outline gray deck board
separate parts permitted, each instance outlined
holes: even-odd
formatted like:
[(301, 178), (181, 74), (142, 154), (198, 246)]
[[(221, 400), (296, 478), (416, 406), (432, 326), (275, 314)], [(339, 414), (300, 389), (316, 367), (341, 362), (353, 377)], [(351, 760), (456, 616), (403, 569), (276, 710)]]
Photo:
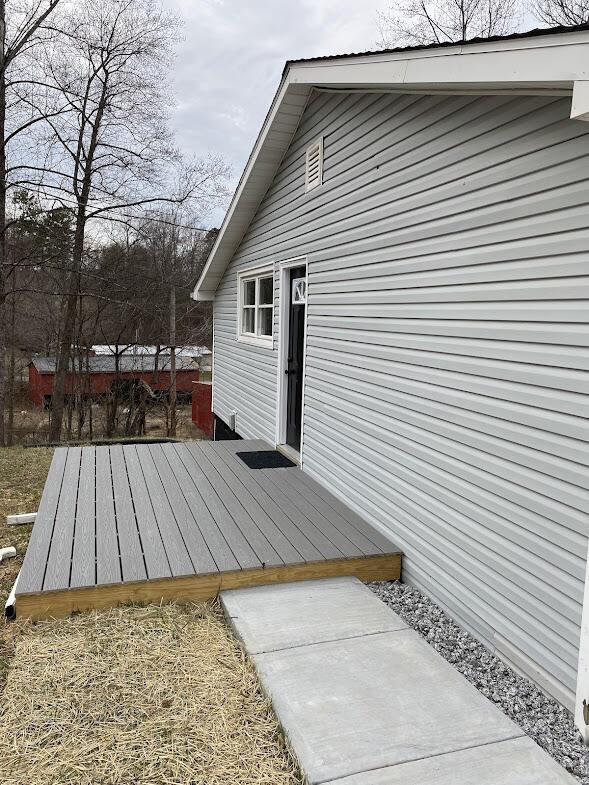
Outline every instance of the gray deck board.
[(274, 500), (257, 482), (253, 473), (247, 469), (241, 460), (228, 450), (222, 448), (216, 450), (219, 457), (238, 478), (250, 494), (271, 518), (304, 561), (314, 561), (322, 558), (321, 553), (309, 539), (298, 529)]
[(143, 554), (142, 545), (137, 527), (128, 476), (124, 459), (123, 450), (121, 446), (110, 447), (111, 466), (116, 519), (123, 581), (147, 580), (147, 574)]
[(389, 539), (332, 493), (328, 491), (306, 472), (300, 472), (299, 480), (312, 490), (319, 494), (325, 503), (327, 504), (346, 519), (355, 527), (357, 531), (362, 532), (367, 538), (371, 542), (384, 553), (390, 552), (392, 544)]
[(250, 492), (244, 483), (242, 478), (236, 474), (231, 464), (223, 460), (218, 449), (215, 449), (212, 443), (202, 443), (201, 448), (212, 464), (223, 477), (250, 517), (255, 522), (284, 564), (301, 562), (305, 560), (292, 543), (258, 500)]
[[(236, 526), (241, 533), (243, 541), (254, 554), (259, 566), (266, 564), (276, 565), (283, 564), (282, 560), (263, 534), (254, 520), (250, 517), (238, 498), (231, 489), (225, 478), (210, 461), (199, 443), (184, 444), (184, 448), (203, 469), (209, 478), (216, 492)], [(240, 556), (236, 554), (242, 564)]]
[[(265, 492), (275, 500), (293, 524), (310, 539), (319, 551), (323, 559), (335, 559), (344, 557), (342, 551), (315, 525), (314, 521), (308, 519), (292, 502), (279, 486), (275, 486), (267, 476), (265, 470), (253, 470), (252, 475), (255, 471), (255, 479)], [(221, 444), (234, 455), (239, 451), (238, 442), (229, 441)]]
[(148, 580), (172, 576), (172, 572), (161, 533), (156, 519), (145, 479), (135, 445), (128, 445), (123, 447), (123, 451), (137, 526), (141, 542)]
[(21, 591), (31, 593), (41, 591), (43, 584), (44, 573), (52, 537), (55, 519), (63, 478), (68, 450), (64, 448), (58, 448), (54, 454), (37, 513), (37, 519), (42, 525), (34, 525), (19, 577), (19, 587)]
[(97, 585), (116, 583), (122, 581), (121, 565), (115, 511), (110, 456), (109, 447), (96, 450), (96, 573)]
[(95, 506), (96, 502), (95, 493), (95, 448), (89, 447), (82, 450), (77, 505), (73, 541), (73, 546), (70, 587), (93, 586), (96, 582), (96, 540), (95, 525), (96, 521)]
[[(160, 493), (163, 492), (173, 516), (194, 573), (199, 574), (217, 572), (217, 566), (206, 542), (184, 496), (181, 488), (160, 445), (152, 445), (148, 453), (158, 476), (159, 481), (158, 490), (154, 492), (151, 481), (149, 481), (150, 493), (155, 510), (156, 500), (160, 500)], [(176, 565), (174, 574), (178, 575), (183, 574)], [(145, 450), (141, 457), (144, 464)], [(158, 506), (158, 517), (162, 517)]]
[[(322, 503), (327, 505), (349, 522), (355, 529), (366, 537), (378, 549), (374, 552), (390, 553), (394, 546), (389, 539), (332, 493), (325, 488), (306, 472), (300, 471), (291, 473), (292, 481), (296, 475), (297, 482), (303, 483), (321, 498)], [(238, 452), (245, 452), (263, 450), (269, 450), (273, 448), (267, 443), (260, 439), (243, 441), (239, 440), (219, 442), (234, 455)], [(276, 469), (277, 476), (286, 473), (288, 469)]]
[(65, 585), (69, 585), (72, 552), (81, 457), (82, 450), (78, 447), (72, 447), (68, 451), (62, 486), (48, 558), (43, 586), (44, 590), (58, 589)]
[[(326, 517), (312, 506), (299, 492), (288, 483), (277, 479), (276, 470), (263, 469), (258, 471), (262, 472), (267, 479), (283, 492), (286, 497), (290, 499), (291, 503), (310, 521), (314, 521), (324, 534), (339, 550), (343, 556), (350, 557), (362, 556), (363, 552)], [(296, 472), (300, 470), (294, 469), (284, 469), (284, 472)]]
[(177, 479), (185, 501), (192, 513), (196, 524), (211, 553), (219, 571), (231, 571), (240, 569), (240, 566), (223, 534), (196, 485), (194, 478), (180, 459), (173, 443), (162, 446), (162, 452), (169, 464), (171, 470)]
[(204, 465), (199, 463), (193, 453), (186, 449), (185, 445), (173, 445), (180, 459), (184, 464), (215, 521), (238, 563), (239, 569), (257, 568), (261, 567), (261, 561), (256, 555), (247, 539), (230, 514), (217, 493), (205, 469)]
[(297, 468), (251, 470), (236, 453), (272, 449), (262, 440), (62, 448), (56, 449), (17, 586), (17, 595), (204, 575), (213, 576), (213, 590), (217, 574), (315, 564), (327, 561), (399, 552), (366, 522)]
[(286, 469), (278, 469), (276, 475), (277, 481), (286, 483), (298, 497), (303, 499), (324, 518), (328, 520), (340, 533), (365, 555), (373, 555), (382, 553), (382, 549), (378, 547), (353, 525), (350, 521), (329, 505), (323, 496), (310, 486), (304, 483), (301, 479), (305, 472)]

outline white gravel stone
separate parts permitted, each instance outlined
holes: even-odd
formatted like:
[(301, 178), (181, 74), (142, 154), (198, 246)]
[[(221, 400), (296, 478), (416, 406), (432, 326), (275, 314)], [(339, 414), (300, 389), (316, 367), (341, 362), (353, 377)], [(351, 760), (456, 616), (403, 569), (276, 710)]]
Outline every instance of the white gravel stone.
[(495, 704), (541, 747), (584, 785), (589, 785), (589, 750), (581, 741), (570, 712), (545, 694), (530, 681), (516, 673), (455, 622), (443, 611), (417, 589), (398, 582), (369, 583), (370, 588), (393, 610), (484, 695)]

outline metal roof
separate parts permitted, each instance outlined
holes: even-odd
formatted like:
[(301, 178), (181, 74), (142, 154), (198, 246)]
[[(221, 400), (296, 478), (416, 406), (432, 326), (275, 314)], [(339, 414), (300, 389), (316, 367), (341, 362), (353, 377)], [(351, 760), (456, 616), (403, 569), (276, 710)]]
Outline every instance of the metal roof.
[(197, 300), (212, 300), (227, 265), (237, 250), (287, 151), (313, 90), (341, 90), (433, 94), (469, 94), (556, 95), (572, 97), (571, 118), (589, 121), (589, 24), (577, 26), (537, 29), (524, 33), (458, 42), (287, 61), (281, 82), (241, 177), (219, 233), (192, 295)]
[(418, 52), (426, 50), (449, 48), (481, 43), (489, 43), (532, 38), (550, 35), (584, 31), (589, 31), (589, 23), (585, 24), (569, 26), (558, 26), (547, 28), (536, 28), (528, 31), (486, 37), (477, 37), (456, 41), (449, 41), (411, 46), (387, 48), (360, 52), (326, 55), (309, 58), (302, 58), (287, 60), (283, 70), (283, 75), (290, 66), (295, 64), (317, 62), (334, 59), (362, 57), (375, 55)]
[[(131, 344), (123, 349), (119, 346), (113, 345), (93, 345), (92, 349), (96, 355), (113, 355), (117, 353), (127, 355), (135, 355), (139, 354), (148, 355), (155, 355), (158, 348), (154, 345)], [(183, 346), (176, 346), (176, 356), (195, 357), (209, 356), (212, 352), (207, 346)], [(165, 348), (160, 351), (160, 356), (169, 355), (169, 349)]]
[[(155, 355), (124, 355), (119, 358), (119, 372), (126, 373), (153, 372), (155, 365)], [(90, 373), (116, 373), (115, 356), (100, 355), (88, 358), (88, 365)], [(53, 357), (41, 357), (32, 359), (32, 364), (40, 374), (52, 374), (56, 372), (57, 360)], [(193, 371), (198, 369), (198, 364), (190, 357), (176, 356), (176, 371)], [(170, 355), (160, 355), (158, 363), (158, 371), (170, 371)], [(84, 366), (87, 361), (83, 360)]]

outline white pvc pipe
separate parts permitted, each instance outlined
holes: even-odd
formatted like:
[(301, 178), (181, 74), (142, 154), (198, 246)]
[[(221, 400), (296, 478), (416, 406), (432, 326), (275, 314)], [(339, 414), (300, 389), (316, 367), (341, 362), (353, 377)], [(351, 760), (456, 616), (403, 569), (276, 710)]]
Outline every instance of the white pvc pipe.
[(0, 549), (0, 562), (6, 559), (11, 558), (16, 556), (16, 548), (11, 546)]
[(34, 523), (36, 518), (37, 512), (33, 513), (21, 514), (7, 515), (7, 525), (18, 525), (23, 524)]
[(14, 583), (10, 593), (5, 604), (5, 616), (10, 619), (16, 618), (16, 614), (15, 597), (17, 585), (20, 574), (20, 571)]

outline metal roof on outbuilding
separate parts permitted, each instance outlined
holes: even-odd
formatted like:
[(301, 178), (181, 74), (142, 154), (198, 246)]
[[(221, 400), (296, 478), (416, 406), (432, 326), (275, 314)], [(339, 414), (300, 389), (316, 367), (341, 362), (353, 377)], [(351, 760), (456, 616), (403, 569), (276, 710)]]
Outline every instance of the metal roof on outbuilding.
[[(135, 355), (139, 354), (148, 355), (155, 355), (158, 348), (154, 345), (130, 344), (124, 348), (113, 344), (92, 345), (93, 352), (97, 355), (114, 355), (118, 353), (120, 355)], [(206, 346), (189, 346), (184, 345), (176, 347), (176, 356), (193, 357), (200, 357), (209, 355), (213, 352)], [(160, 357), (169, 355), (169, 347), (161, 348), (159, 353)]]
[[(155, 355), (124, 355), (119, 358), (118, 369), (120, 373), (147, 372), (153, 372), (155, 367)], [(114, 356), (99, 355), (88, 358), (88, 369), (90, 373), (116, 373), (116, 365)], [(40, 374), (56, 373), (57, 361), (55, 357), (40, 357), (32, 359), (32, 364)], [(190, 357), (176, 356), (176, 371), (189, 371), (198, 370), (198, 364)], [(158, 362), (158, 371), (170, 371), (170, 355), (160, 355)], [(87, 365), (84, 358), (83, 363), (84, 371)], [(69, 368), (72, 369), (72, 363)]]

